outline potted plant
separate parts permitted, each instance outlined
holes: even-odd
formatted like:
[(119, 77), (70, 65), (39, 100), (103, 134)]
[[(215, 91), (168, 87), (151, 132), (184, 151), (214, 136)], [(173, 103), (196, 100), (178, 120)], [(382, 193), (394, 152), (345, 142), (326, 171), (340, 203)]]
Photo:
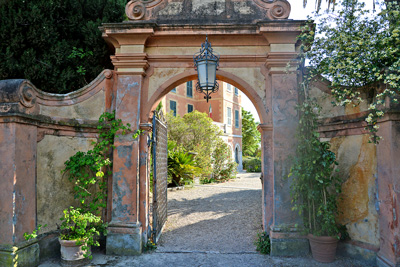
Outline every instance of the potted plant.
[[(89, 212), (85, 212), (80, 208), (75, 208), (71, 206), (71, 207), (63, 211), (64, 216), (59, 219), (62, 221), (60, 228), (59, 242), (61, 247), (61, 262), (63, 266), (72, 266), (76, 267), (88, 264), (92, 258), (91, 251), (91, 246), (98, 246), (100, 245), (97, 238), (101, 233), (105, 235), (107, 234), (107, 224), (103, 222), (101, 218)], [(24, 234), (25, 239), (28, 240), (37, 238), (38, 234), (42, 227), (43, 226), (39, 225), (31, 234), (25, 233)], [(44, 225), (45, 228), (48, 225)]]
[(335, 169), (338, 164), (334, 153), (330, 150), (330, 144), (327, 142), (321, 142), (319, 134), (317, 131), (317, 115), (319, 108), (311, 101), (307, 99), (299, 107), (300, 114), (300, 119), (297, 133), (298, 143), (295, 156), (292, 164), (289, 176), (293, 176), (291, 190), (293, 210), (297, 210), (302, 217), (304, 225), (305, 231), (308, 235), (313, 256), (315, 260), (322, 262), (332, 262), (335, 258), (337, 243), (339, 239), (339, 229), (335, 219), (338, 212), (337, 205), (337, 200), (338, 196), (341, 191), (341, 182), (339, 178), (335, 173)]
[(108, 226), (102, 221), (100, 217), (89, 212), (85, 212), (79, 208), (75, 208), (71, 206), (71, 207), (63, 211), (64, 215), (60, 220), (62, 221), (60, 228), (61, 232), (59, 237), (59, 241), (61, 246), (61, 259), (63, 264), (67, 264), (69, 266), (80, 266), (88, 263), (92, 259), (91, 250), (91, 246), (100, 246), (99, 242), (95, 238), (101, 234), (99, 233), (107, 234), (106, 227)]

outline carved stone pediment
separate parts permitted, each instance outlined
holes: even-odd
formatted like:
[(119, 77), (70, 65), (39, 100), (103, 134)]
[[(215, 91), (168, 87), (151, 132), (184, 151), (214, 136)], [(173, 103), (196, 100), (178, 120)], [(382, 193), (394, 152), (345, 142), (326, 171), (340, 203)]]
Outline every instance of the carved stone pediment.
[(273, 20), (283, 20), (288, 18), (291, 8), (288, 0), (131, 0), (126, 6), (126, 14), (131, 21), (153, 21), (161, 24), (165, 23), (190, 24), (221, 23), (253, 23), (258, 21)]

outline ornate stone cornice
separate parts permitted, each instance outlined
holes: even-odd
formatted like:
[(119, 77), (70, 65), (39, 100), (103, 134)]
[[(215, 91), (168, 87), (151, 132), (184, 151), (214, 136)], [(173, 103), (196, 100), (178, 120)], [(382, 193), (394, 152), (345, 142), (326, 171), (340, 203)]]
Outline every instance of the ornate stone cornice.
[(218, 0), (206, 2), (202, 0), (194, 0), (190, 1), (180, 0), (130, 0), (126, 6), (125, 11), (128, 18), (133, 21), (148, 20), (159, 20), (166, 21), (171, 18), (181, 21), (197, 21), (197, 23), (204, 21), (204, 17), (213, 17), (217, 21), (234, 21), (241, 22), (243, 18), (247, 17), (246, 20), (250, 19), (261, 20), (281, 20), (288, 19), (291, 10), (291, 6), (287, 0), (232, 0), (227, 5), (226, 0)]

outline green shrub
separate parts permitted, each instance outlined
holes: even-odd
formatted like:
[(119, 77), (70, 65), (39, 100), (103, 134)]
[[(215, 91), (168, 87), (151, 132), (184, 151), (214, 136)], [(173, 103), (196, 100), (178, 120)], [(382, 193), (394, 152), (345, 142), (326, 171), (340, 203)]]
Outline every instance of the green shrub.
[(244, 169), (248, 172), (261, 172), (261, 158), (257, 157), (244, 157), (243, 160), (243, 169)]
[(168, 177), (171, 182), (176, 186), (180, 186), (184, 184), (192, 184), (194, 177), (200, 173), (200, 169), (195, 166), (194, 156), (182, 150), (168, 150)]
[(257, 239), (255, 242), (257, 252), (258, 251), (262, 254), (270, 254), (271, 246), (270, 238), (267, 232), (257, 233)]
[(169, 151), (174, 150), (172, 151), (180, 150), (184, 152), (192, 152), (196, 153), (194, 160), (194, 165), (200, 169), (198, 175), (202, 179), (210, 179), (210, 174), (214, 180), (227, 180), (233, 178), (236, 173), (236, 165), (231, 158), (229, 148), (221, 139), (222, 132), (217, 126), (212, 124), (213, 121), (209, 118), (207, 114), (196, 111), (186, 114), (182, 117), (176, 116), (176, 117), (171, 114), (167, 114), (168, 129)]
[(212, 154), (213, 173), (212, 173), (214, 181), (225, 181), (236, 178), (237, 168), (237, 163), (233, 161), (229, 147), (222, 139), (218, 138), (216, 142), (216, 146)]

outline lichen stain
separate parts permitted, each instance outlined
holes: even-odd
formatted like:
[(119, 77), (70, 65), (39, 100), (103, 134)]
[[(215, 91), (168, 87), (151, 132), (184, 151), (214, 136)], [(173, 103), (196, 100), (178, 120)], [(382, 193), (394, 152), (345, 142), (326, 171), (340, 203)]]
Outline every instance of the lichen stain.
[(345, 139), (345, 137), (343, 136), (339, 136), (341, 137), (336, 137), (331, 140), (330, 145), (331, 145), (330, 150), (336, 154), (334, 155), (338, 155), (338, 152), (340, 147)]
[(356, 164), (351, 167), (348, 180), (343, 183), (341, 197), (338, 204), (340, 213), (338, 217), (338, 221), (343, 224), (354, 223), (368, 216), (369, 212), (368, 203), (369, 205), (369, 187), (374, 185), (374, 175), (376, 172), (377, 161), (376, 163), (376, 147), (372, 144), (368, 143), (368, 134), (362, 137), (362, 143), (358, 160)]
[(119, 146), (117, 149), (118, 157), (125, 160), (124, 164), (127, 169), (131, 169), (132, 165), (132, 161), (131, 157), (133, 149), (132, 146)]
[(359, 113), (361, 112), (360, 106), (358, 105), (354, 106), (351, 104), (345, 106), (345, 114), (348, 115)]
[(129, 188), (125, 178), (123, 176), (122, 171), (119, 171), (114, 173), (114, 182), (115, 180), (117, 186), (113, 189), (113, 204), (118, 206), (117, 207), (112, 209), (113, 218), (123, 219), (129, 215), (129, 205), (123, 203), (125, 198), (127, 197), (127, 191)]

